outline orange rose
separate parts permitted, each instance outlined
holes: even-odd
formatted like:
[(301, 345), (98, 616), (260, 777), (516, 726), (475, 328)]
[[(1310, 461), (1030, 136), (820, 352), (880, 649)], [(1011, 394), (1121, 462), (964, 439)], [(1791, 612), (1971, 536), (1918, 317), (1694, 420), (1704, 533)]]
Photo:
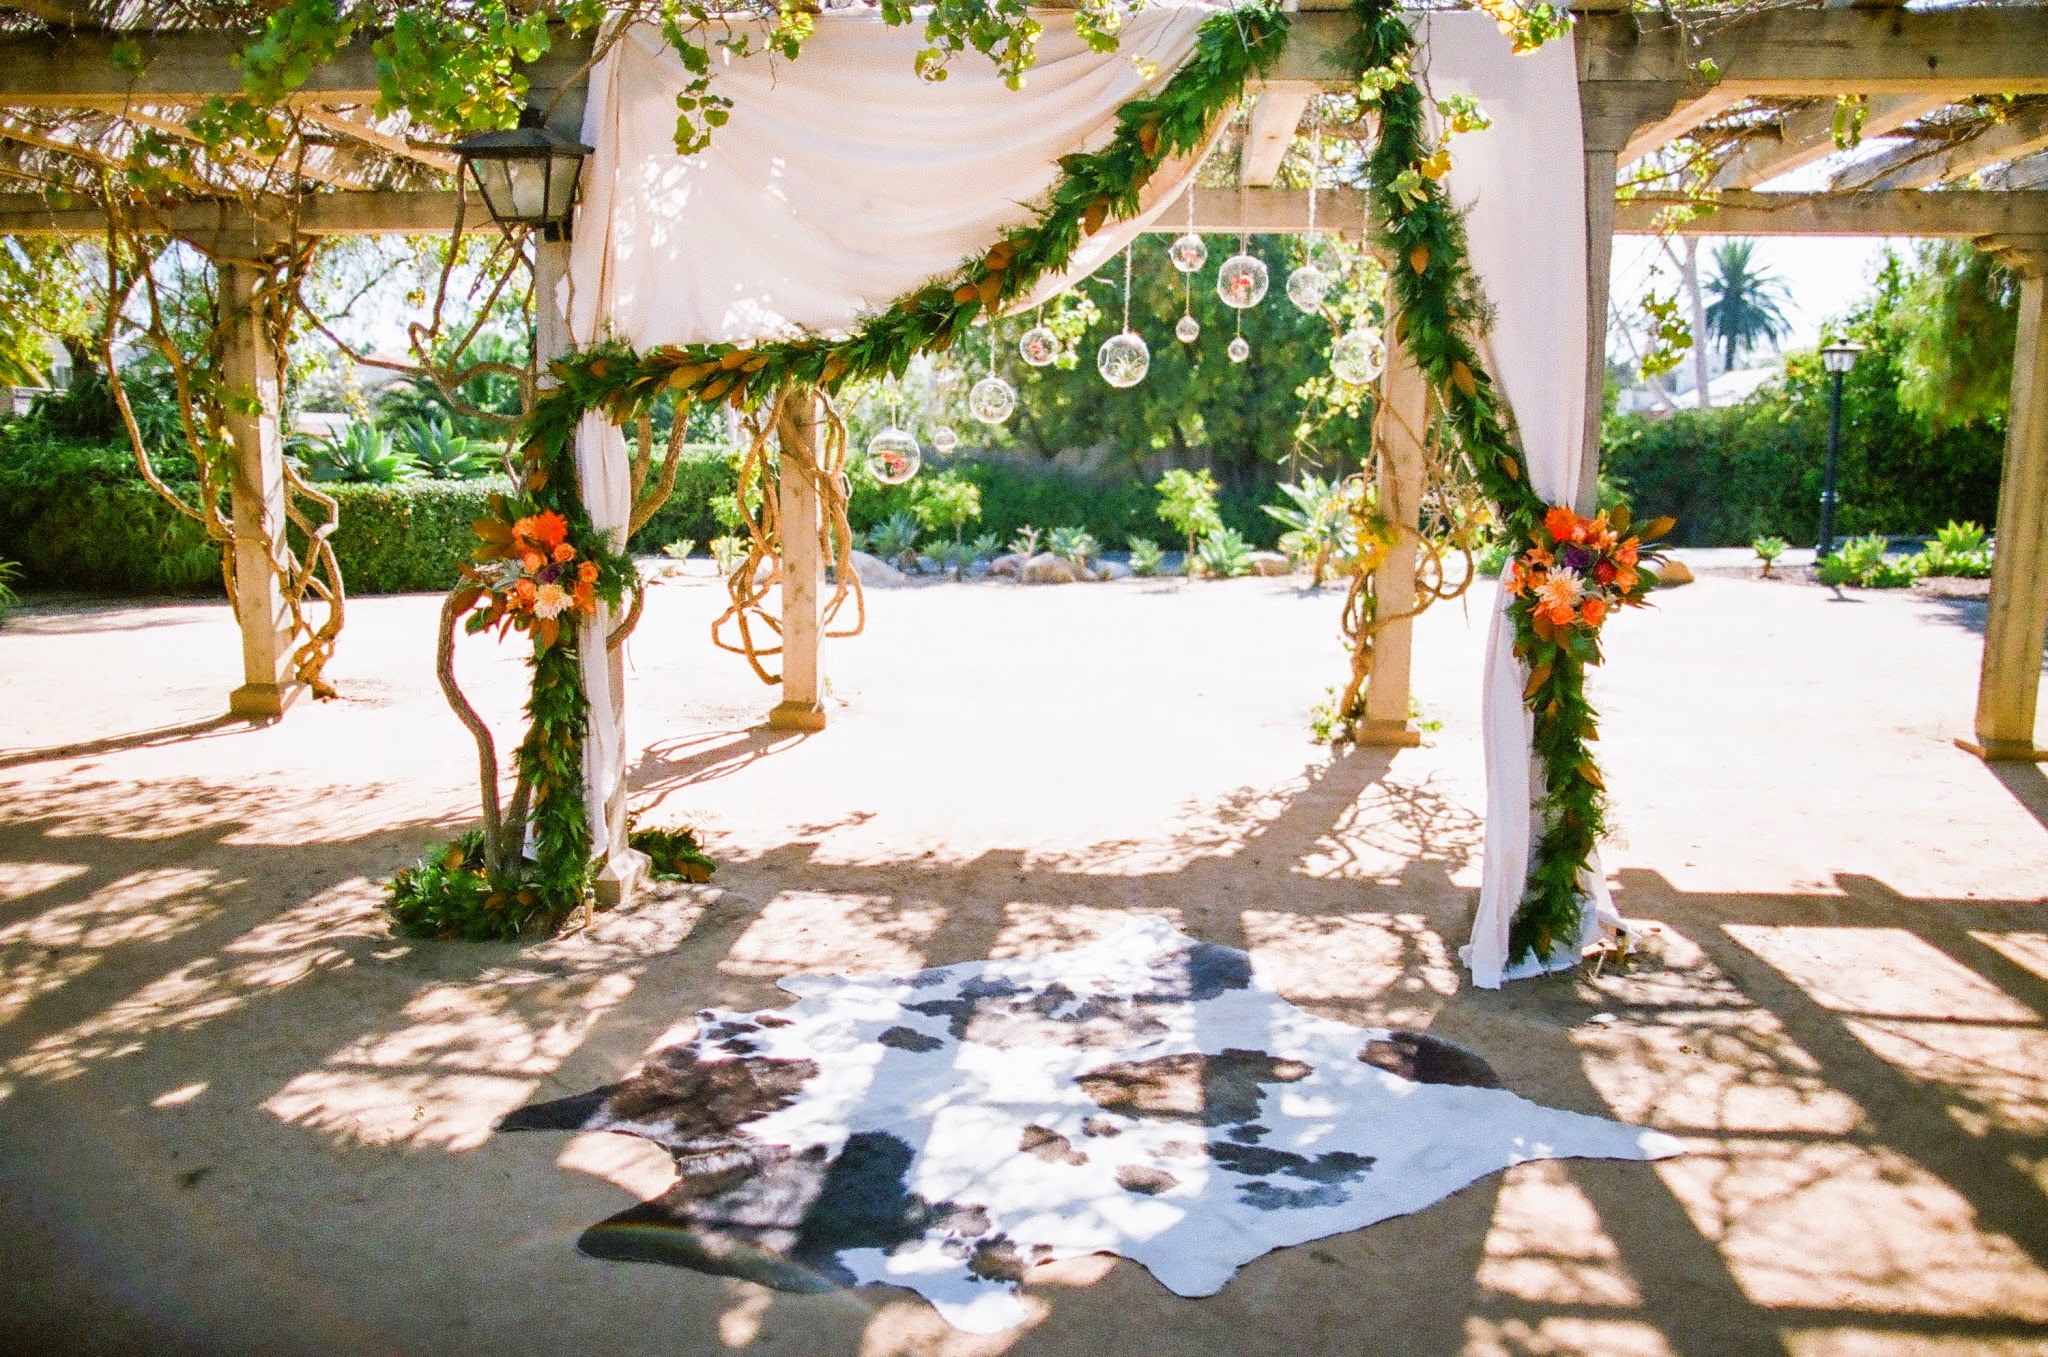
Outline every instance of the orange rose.
[(1597, 627), (1603, 622), (1607, 612), (1607, 604), (1603, 598), (1597, 595), (1586, 598), (1582, 606), (1582, 610), (1585, 622), (1590, 626)]
[(584, 561), (578, 570), (578, 579), (585, 584), (590, 584), (594, 582), (599, 572), (597, 564), (593, 561)]
[(594, 610), (594, 588), (588, 581), (577, 585), (573, 593), (573, 609), (580, 614), (588, 614)]
[(575, 558), (576, 553), (574, 547), (564, 542), (555, 546), (552, 554), (554, 562), (558, 564), (564, 564)]
[(1616, 553), (1616, 558), (1622, 565), (1632, 565), (1638, 562), (1639, 556), (1639, 538), (1630, 538), (1620, 546)]
[(522, 579), (516, 582), (515, 590), (517, 597), (522, 603), (531, 604), (536, 596), (536, 589), (532, 580)]
[(529, 572), (536, 572), (543, 568), (546, 563), (545, 557), (536, 552), (528, 551), (521, 556), (521, 563), (524, 569)]

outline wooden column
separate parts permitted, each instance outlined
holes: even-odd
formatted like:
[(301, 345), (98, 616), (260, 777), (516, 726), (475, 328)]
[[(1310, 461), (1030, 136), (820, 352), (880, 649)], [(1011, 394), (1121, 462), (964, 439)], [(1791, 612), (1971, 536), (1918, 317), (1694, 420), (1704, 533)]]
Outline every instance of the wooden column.
[(823, 594), (822, 510), (815, 484), (789, 453), (799, 452), (803, 461), (816, 464), (819, 416), (817, 395), (805, 390), (788, 402), (779, 431), (784, 450), (777, 493), (781, 543), (782, 701), (769, 712), (770, 729), (800, 731), (822, 731), (826, 724), (821, 657), (821, 610)]
[(218, 265), (219, 306), (225, 344), (223, 377), (232, 397), (225, 421), (233, 452), (230, 499), (235, 542), (235, 608), (242, 639), (244, 679), (229, 698), (231, 714), (257, 719), (278, 717), (295, 694), (290, 668), (293, 630), (283, 588), (287, 548), (285, 487), (280, 419), (279, 368), (262, 312), (262, 270), (251, 263), (225, 262)]
[[(1401, 532), (1373, 574), (1374, 591), (1381, 616), (1412, 611), (1415, 605), (1417, 545), (1429, 411), (1428, 384), (1407, 347), (1395, 337), (1399, 327), (1389, 308), (1387, 365), (1381, 379), (1377, 489), (1381, 514)], [(1374, 638), (1371, 671), (1365, 693), (1365, 714), (1353, 732), (1358, 745), (1408, 747), (1420, 744), (1420, 735), (1410, 722), (1413, 621), (1410, 617), (1388, 623)]]
[(2044, 644), (2048, 642), (2048, 235), (1982, 242), (2023, 278), (2008, 420), (2008, 432), (1998, 504), (1996, 545), (1975, 725), (1976, 740), (1959, 744), (1988, 760), (2048, 760), (2048, 752), (2035, 746), (2034, 737)]

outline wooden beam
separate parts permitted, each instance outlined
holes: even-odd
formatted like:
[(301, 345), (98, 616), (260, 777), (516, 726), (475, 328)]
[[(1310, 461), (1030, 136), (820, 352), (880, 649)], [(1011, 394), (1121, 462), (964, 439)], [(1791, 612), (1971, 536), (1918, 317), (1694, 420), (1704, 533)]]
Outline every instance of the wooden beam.
[(457, 156), (449, 153), (415, 145), (405, 137), (387, 131), (365, 118), (351, 117), (335, 109), (319, 105), (307, 105), (299, 109), (300, 117), (306, 121), (390, 153), (411, 159), (444, 173), (455, 174), (458, 164)]
[[(1825, 158), (1838, 150), (1834, 132), (1837, 106), (1833, 103), (1790, 113), (1779, 124), (1774, 135), (1764, 135), (1745, 140), (1738, 152), (1715, 173), (1714, 188), (1751, 188)], [(1943, 95), (1894, 95), (1872, 98), (1866, 102), (1860, 136), (1865, 139), (1882, 137), (1937, 110), (1950, 102)]]
[(1921, 11), (1894, 9), (1774, 9), (1701, 33), (1688, 23), (1653, 15), (1588, 16), (1577, 28), (1577, 50), (1582, 82), (1695, 82), (1698, 63), (1710, 60), (1720, 73), (1713, 86), (1739, 98), (1909, 94), (1945, 95), (1952, 99), (1985, 93), (2048, 94), (2048, 6), (1970, 6)]
[[(297, 202), (297, 227), (303, 235), (443, 234), (454, 229), (459, 194), (453, 191), (379, 191), (309, 194)], [(33, 236), (99, 235), (105, 231), (105, 215), (89, 203), (56, 207), (39, 194), (0, 194), (0, 235)], [(223, 199), (190, 202), (156, 215), (154, 222), (163, 234), (203, 238), (223, 232), (225, 223), (243, 214), (241, 204)], [(465, 221), (469, 230), (494, 230), (482, 204), (472, 204)], [(282, 215), (269, 222), (268, 233), (282, 240), (286, 221)], [(244, 222), (254, 231), (259, 224)]]
[(2019, 112), (2005, 122), (1990, 125), (1977, 134), (1939, 149), (1921, 143), (1892, 148), (1844, 169), (1831, 183), (1831, 187), (1859, 190), (1918, 188), (1962, 179), (1992, 165), (2025, 158), (2048, 147), (2048, 110), (2035, 109)]
[(1744, 97), (1740, 93), (1720, 87), (1712, 87), (1682, 97), (1669, 114), (1639, 127), (1620, 148), (1619, 165), (1626, 166), (1691, 132), (1698, 126), (1725, 111)]
[(1313, 95), (1305, 90), (1272, 89), (1261, 94), (1251, 110), (1242, 160), (1241, 181), (1254, 186), (1269, 186), (1274, 183), (1301, 120)]
[[(1721, 194), (1718, 203), (1701, 205), (1708, 210), (1674, 228), (1679, 234), (1721, 236), (1805, 235), (1810, 236), (1876, 236), (1974, 238), (1996, 234), (2031, 234), (2048, 232), (2048, 192), (1910, 191), (1827, 194), (1771, 194), (1734, 190)], [(1682, 194), (1645, 194), (1617, 203), (1617, 234), (1656, 235), (1663, 229), (1660, 218), (1668, 209), (1687, 206)]]
[[(1254, 188), (1241, 193), (1236, 189), (1196, 189), (1194, 206), (1195, 230), (1202, 233), (1299, 234), (1308, 230), (1308, 190)], [(1366, 214), (1366, 196), (1356, 189), (1324, 189), (1317, 193), (1317, 227), (1356, 238)], [(1179, 232), (1183, 227), (1180, 219), (1168, 224), (1163, 218), (1158, 229)]]
[[(0, 36), (0, 107), (38, 107), (120, 109), (132, 102), (199, 104), (214, 96), (242, 92), (242, 79), (232, 60), (253, 38), (247, 33), (211, 29), (120, 34), (98, 31), (52, 34), (12, 34)], [(379, 97), (377, 62), (371, 48), (375, 35), (363, 35), (342, 47), (334, 58), (317, 66), (291, 102), (302, 104), (373, 104)], [(593, 36), (557, 34), (549, 51), (524, 70), (535, 90), (552, 91), (574, 77), (592, 53)], [(112, 60), (115, 42), (127, 39), (140, 45), (145, 62), (141, 74), (131, 80)]]

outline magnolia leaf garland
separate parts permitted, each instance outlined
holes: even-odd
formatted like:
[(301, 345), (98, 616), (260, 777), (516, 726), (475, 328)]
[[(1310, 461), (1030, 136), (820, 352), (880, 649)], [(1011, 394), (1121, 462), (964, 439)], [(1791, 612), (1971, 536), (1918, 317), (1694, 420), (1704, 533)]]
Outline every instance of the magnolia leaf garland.
[[(1146, 184), (1168, 160), (1197, 151), (1209, 130), (1242, 96), (1248, 79), (1271, 66), (1287, 42), (1289, 16), (1268, 0), (1205, 21), (1188, 62), (1158, 91), (1123, 105), (1114, 135), (1101, 150), (1062, 157), (1060, 177), (1034, 220), (1009, 232), (952, 276), (917, 288), (843, 338), (812, 336), (770, 343), (660, 346), (642, 354), (621, 343), (600, 344), (562, 357), (551, 366), (557, 384), (539, 397), (522, 426), (530, 511), (561, 513), (579, 550), (595, 537), (574, 491), (573, 436), (580, 417), (595, 410), (623, 426), (662, 395), (752, 407), (786, 386), (811, 385), (833, 392), (849, 381), (904, 375), (914, 355), (947, 349), (960, 327), (1026, 293), (1039, 279), (1066, 267), (1079, 243), (1111, 220), (1135, 216)], [(1462, 219), (1442, 185), (1448, 161), (1427, 130), (1424, 95), (1411, 73), (1416, 37), (1392, 0), (1351, 0), (1359, 28), (1344, 51), (1361, 97), (1379, 110), (1380, 135), (1368, 163), (1368, 189), (1396, 256), (1409, 266), (1390, 270), (1402, 340), (1440, 398), (1510, 541), (1539, 549), (1558, 545), (1544, 527), (1552, 508), (1534, 491), (1507, 411), (1476, 349), (1483, 309), (1467, 256)], [(1580, 878), (1604, 826), (1604, 789), (1586, 743), (1597, 731), (1583, 692), (1586, 666), (1598, 661), (1597, 621), (1538, 634), (1535, 608), (1523, 599), (1512, 610), (1519, 654), (1532, 670), (1527, 692), (1545, 788), (1528, 889), (1511, 927), (1511, 958), (1517, 960), (1577, 941), (1583, 908)], [(548, 889), (583, 890), (591, 872), (579, 774), (587, 708), (571, 641), (560, 641), (535, 650), (532, 728), (520, 751), (521, 768), (535, 780), (535, 849), (548, 868)], [(1639, 544), (1641, 590), (1654, 585), (1653, 555)]]

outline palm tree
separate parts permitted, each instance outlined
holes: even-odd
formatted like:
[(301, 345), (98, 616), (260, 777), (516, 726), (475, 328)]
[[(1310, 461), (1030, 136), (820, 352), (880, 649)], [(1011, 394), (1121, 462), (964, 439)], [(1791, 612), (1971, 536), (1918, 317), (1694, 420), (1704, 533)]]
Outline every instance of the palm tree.
[(1718, 245), (1712, 252), (1714, 271), (1704, 284), (1712, 299), (1705, 308), (1706, 329), (1718, 341), (1726, 370), (1733, 368), (1737, 354), (1789, 335), (1791, 327), (1782, 310), (1790, 301), (1783, 282), (1770, 272), (1753, 266), (1752, 257), (1755, 241), (1735, 238)]

